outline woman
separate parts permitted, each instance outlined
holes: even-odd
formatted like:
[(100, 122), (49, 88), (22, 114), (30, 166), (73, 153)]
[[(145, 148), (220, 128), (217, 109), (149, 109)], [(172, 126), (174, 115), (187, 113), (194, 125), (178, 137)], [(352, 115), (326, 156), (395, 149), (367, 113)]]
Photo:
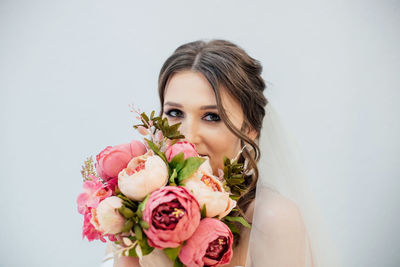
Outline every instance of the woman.
[[(209, 157), (214, 174), (218, 174), (218, 169), (223, 169), (223, 156), (233, 158), (240, 153), (239, 161), (245, 164), (247, 190), (242, 195), (238, 202), (238, 212), (254, 223), (251, 245), (249, 247), (250, 231), (246, 228), (241, 228), (241, 236), (234, 249), (234, 255), (229, 266), (290, 266), (294, 267), (313, 266), (311, 254), (307, 241), (307, 234), (300, 211), (296, 204), (278, 193), (265, 183), (257, 191), (257, 204), (255, 200), (257, 183), (259, 176), (259, 170), (257, 163), (260, 157), (259, 139), (268, 102), (264, 95), (265, 83), (261, 76), (262, 67), (258, 61), (252, 58), (243, 50), (231, 42), (220, 40), (213, 40), (208, 42), (198, 41), (185, 44), (177, 48), (164, 64), (159, 74), (159, 93), (162, 116), (167, 118), (171, 124), (181, 123), (180, 131), (184, 134), (187, 141), (195, 144), (200, 155)], [(162, 253), (153, 253), (144, 257), (140, 264), (136, 258), (122, 257), (116, 260), (114, 266), (172, 266)], [(253, 219), (254, 208), (258, 206), (256, 212)]]

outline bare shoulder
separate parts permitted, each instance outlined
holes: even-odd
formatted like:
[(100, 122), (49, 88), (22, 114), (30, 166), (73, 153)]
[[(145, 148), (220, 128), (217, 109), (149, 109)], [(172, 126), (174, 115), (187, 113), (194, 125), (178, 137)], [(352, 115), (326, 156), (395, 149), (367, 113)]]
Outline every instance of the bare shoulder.
[(268, 188), (263, 188), (257, 192), (256, 200), (253, 204), (256, 212), (253, 217), (253, 222), (259, 227), (270, 234), (278, 234), (278, 235), (296, 232), (304, 232), (304, 225), (300, 210), (296, 204), (292, 201), (278, 193)]

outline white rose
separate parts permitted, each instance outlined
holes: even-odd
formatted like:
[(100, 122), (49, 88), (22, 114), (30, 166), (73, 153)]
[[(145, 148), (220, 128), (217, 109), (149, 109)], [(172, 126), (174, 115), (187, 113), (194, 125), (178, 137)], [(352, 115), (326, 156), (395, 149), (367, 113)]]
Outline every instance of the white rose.
[(159, 156), (155, 155), (151, 149), (146, 154), (133, 158), (125, 169), (120, 172), (118, 176), (118, 186), (121, 192), (129, 198), (138, 201), (142, 201), (146, 195), (164, 186), (168, 181), (168, 168), (163, 160)]
[(204, 173), (193, 175), (183, 181), (185, 187), (190, 190), (199, 203), (201, 209), (205, 204), (206, 208), (206, 217), (213, 217), (218, 216), (219, 220), (228, 214), (236, 205), (236, 201), (232, 200), (229, 196), (229, 192), (225, 191), (220, 181), (214, 176), (210, 174)]
[(101, 201), (96, 209), (96, 216), (98, 225), (97, 226), (98, 230), (105, 234), (116, 234), (121, 232), (123, 227), (125, 223), (125, 218), (120, 214), (118, 210), (122, 205), (122, 200), (115, 196), (111, 196)]

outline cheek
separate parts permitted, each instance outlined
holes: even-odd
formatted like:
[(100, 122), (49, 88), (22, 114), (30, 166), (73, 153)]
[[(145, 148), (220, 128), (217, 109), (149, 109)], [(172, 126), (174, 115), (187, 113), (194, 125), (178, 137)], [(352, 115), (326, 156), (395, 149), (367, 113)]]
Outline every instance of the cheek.
[(225, 127), (217, 131), (213, 131), (213, 133), (209, 135), (207, 145), (211, 157), (211, 163), (215, 172), (217, 168), (223, 168), (223, 161), (224, 155), (231, 159), (236, 156), (236, 155), (240, 149), (240, 144), (239, 139), (233, 134)]

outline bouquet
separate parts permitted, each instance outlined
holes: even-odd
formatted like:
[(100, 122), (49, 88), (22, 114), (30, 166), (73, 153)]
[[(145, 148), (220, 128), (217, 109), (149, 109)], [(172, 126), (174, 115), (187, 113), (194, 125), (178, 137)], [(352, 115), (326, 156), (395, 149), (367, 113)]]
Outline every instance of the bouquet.
[(162, 250), (176, 266), (216, 266), (228, 264), (233, 256), (232, 246), (239, 233), (237, 223), (250, 227), (249, 223), (241, 216), (231, 216), (236, 211), (236, 201), (244, 189), (243, 164), (239, 164), (236, 159), (224, 158), (224, 170), (219, 170), (218, 176), (213, 174), (208, 157), (203, 157), (198, 154), (194, 145), (186, 141), (178, 129), (181, 123), (169, 125), (167, 119), (156, 116), (154, 111), (149, 115), (135, 111), (140, 124), (133, 126), (144, 138), (143, 142), (136, 140), (130, 143), (107, 147), (97, 155), (95, 163), (91, 157), (87, 158), (82, 168), (83, 184), (83, 192), (77, 198), (78, 212), (84, 216), (82, 236), (90, 241), (97, 240), (114, 242), (119, 248), (117, 254), (141, 258), (157, 249)]

